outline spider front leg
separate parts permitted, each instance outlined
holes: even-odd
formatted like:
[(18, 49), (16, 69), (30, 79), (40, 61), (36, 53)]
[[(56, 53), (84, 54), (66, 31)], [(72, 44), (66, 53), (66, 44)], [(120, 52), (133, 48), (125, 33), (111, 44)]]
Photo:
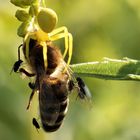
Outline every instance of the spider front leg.
[(69, 65), (72, 57), (73, 45), (73, 38), (71, 33), (69, 33), (66, 27), (61, 27), (59, 28), (58, 28), (54, 30), (50, 33), (49, 33), (51, 41), (60, 40), (58, 39), (64, 38), (65, 40), (65, 50), (63, 54), (63, 57), (64, 59), (68, 51), (68, 56), (67, 65)]

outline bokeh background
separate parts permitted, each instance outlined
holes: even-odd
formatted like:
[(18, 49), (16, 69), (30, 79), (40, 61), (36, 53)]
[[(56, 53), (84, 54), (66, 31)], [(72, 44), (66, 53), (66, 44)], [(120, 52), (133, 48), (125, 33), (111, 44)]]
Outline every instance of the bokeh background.
[[(37, 97), (34, 98), (32, 105), (29, 111), (26, 111), (26, 107), (31, 90), (28, 88), (27, 84), (29, 80), (28, 78), (22, 80), (18, 74), (10, 73), (13, 64), (17, 58), (17, 47), (22, 43), (22, 39), (16, 35), (16, 30), (20, 23), (16, 19), (14, 15), (17, 8), (8, 1), (10, 0), (0, 0), (0, 140), (66, 140), (64, 139), (71, 140), (140, 140), (140, 83), (131, 81), (109, 81), (98, 79), (82, 77), (90, 89), (93, 96), (93, 107), (90, 109), (80, 102), (74, 101), (70, 104), (69, 110), (65, 120), (61, 128), (57, 132), (49, 134), (43, 132), (43, 129), (38, 133), (32, 125), (31, 121), (33, 116), (38, 116), (37, 105)], [(140, 0), (63, 0), (47, 0), (46, 4), (57, 12), (59, 19), (57, 27), (64, 25), (68, 27), (69, 31), (73, 34), (74, 40), (74, 47), (72, 63), (76, 63), (94, 61), (99, 61), (106, 57), (118, 59), (125, 57), (136, 59), (140, 59)]]

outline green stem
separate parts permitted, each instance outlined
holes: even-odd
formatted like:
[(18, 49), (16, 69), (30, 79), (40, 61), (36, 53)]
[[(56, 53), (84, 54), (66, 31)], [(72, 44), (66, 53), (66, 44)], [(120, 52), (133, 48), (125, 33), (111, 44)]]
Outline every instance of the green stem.
[(41, 0), (42, 2), (42, 6), (45, 7), (46, 7), (46, 3), (45, 0)]

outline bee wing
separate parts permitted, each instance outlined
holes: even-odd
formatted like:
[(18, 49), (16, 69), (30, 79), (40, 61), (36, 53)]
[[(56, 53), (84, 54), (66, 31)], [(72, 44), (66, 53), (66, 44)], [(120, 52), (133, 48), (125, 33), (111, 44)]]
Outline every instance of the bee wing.
[(74, 89), (77, 89), (77, 94), (78, 92), (77, 99), (81, 99), (79, 100), (85, 103), (84, 104), (86, 103), (91, 109), (92, 107), (92, 96), (90, 91), (86, 84), (84, 83), (83, 79), (82, 79), (79, 77), (76, 78), (73, 74), (73, 78), (72, 76), (73, 79), (69, 82), (69, 87), (70, 91)]
[(88, 87), (87, 86), (86, 84), (84, 87), (84, 92), (85, 90), (84, 94), (85, 92), (85, 97), (89, 100), (91, 100), (92, 96), (90, 91)]
[[(81, 98), (85, 101), (86, 101), (87, 104), (90, 109), (93, 107), (92, 95), (89, 89), (85, 83), (84, 84), (81, 88), (83, 89), (81, 95), (82, 93), (84, 98)], [(80, 91), (81, 93), (81, 90)], [(80, 94), (80, 93), (79, 92), (79, 94)]]

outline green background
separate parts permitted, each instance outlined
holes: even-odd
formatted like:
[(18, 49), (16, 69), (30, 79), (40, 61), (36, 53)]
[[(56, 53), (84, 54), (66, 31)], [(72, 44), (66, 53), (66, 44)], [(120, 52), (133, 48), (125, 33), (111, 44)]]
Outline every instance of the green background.
[[(91, 110), (88, 106), (88, 103), (81, 103), (75, 100), (75, 99), (71, 102), (67, 116), (61, 128), (57, 132), (49, 134), (46, 133), (42, 130), (38, 133), (31, 123), (32, 117), (38, 116), (38, 112), (37, 97), (34, 98), (33, 103), (29, 111), (26, 111), (29, 96), (31, 92), (27, 85), (29, 78), (22, 79), (19, 75), (14, 73), (10, 74), (13, 63), (17, 60), (17, 47), (22, 43), (22, 39), (16, 35), (16, 30), (20, 23), (16, 19), (14, 15), (17, 8), (7, 0), (0, 0), (0, 140), (59, 140), (106, 140), (140, 140), (140, 89), (139, 82), (115, 81), (107, 81), (98, 79), (82, 77), (90, 89), (93, 96), (93, 106)], [(125, 57), (127, 57), (140, 60), (140, 0), (63, 0), (47, 0), (46, 3), (47, 7), (54, 9), (58, 15), (59, 21), (57, 27), (65, 25), (73, 35), (74, 41), (74, 48), (73, 52), (72, 63), (76, 63), (102, 60), (103, 57), (108, 57), (118, 59)], [(63, 46), (63, 42), (58, 42), (58, 46)]]

